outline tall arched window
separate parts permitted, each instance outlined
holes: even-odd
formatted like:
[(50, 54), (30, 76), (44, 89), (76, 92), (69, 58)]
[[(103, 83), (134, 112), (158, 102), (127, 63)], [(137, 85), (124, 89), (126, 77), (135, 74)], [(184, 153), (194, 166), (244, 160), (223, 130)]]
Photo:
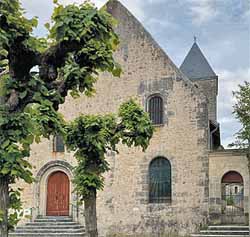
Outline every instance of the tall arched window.
[(163, 101), (161, 97), (159, 96), (153, 96), (149, 99), (148, 104), (148, 112), (150, 116), (150, 118), (153, 124), (157, 125), (158, 124), (163, 124)]
[(53, 139), (53, 152), (63, 152), (65, 151), (63, 138), (59, 135), (56, 135)]
[(150, 163), (149, 170), (149, 202), (152, 203), (161, 203), (171, 201), (171, 165), (169, 161), (163, 157), (157, 157)]

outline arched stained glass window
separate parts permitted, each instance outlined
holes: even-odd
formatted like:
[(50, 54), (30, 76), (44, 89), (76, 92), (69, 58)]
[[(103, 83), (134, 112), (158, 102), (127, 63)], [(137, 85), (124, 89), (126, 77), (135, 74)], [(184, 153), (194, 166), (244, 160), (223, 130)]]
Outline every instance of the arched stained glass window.
[(148, 113), (149, 111), (150, 118), (153, 124), (157, 125), (158, 124), (163, 124), (163, 101), (161, 97), (159, 96), (154, 96), (150, 98), (148, 104)]
[(152, 203), (161, 203), (171, 201), (171, 165), (169, 161), (163, 157), (157, 157), (150, 163), (149, 170), (149, 202)]
[(53, 152), (63, 152), (65, 151), (63, 138), (59, 135), (56, 135), (53, 140)]

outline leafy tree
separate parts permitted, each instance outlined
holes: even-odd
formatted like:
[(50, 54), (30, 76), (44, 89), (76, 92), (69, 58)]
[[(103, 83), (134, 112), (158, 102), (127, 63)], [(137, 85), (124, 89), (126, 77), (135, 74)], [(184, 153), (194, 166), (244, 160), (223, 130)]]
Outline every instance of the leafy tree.
[(243, 85), (239, 85), (239, 90), (233, 92), (234, 98), (235, 96), (236, 101), (235, 105), (232, 107), (234, 108), (233, 113), (237, 119), (238, 119), (242, 126), (242, 127), (236, 134), (236, 142), (232, 144), (231, 145), (231, 146), (235, 146), (246, 150), (249, 163), (249, 172), (250, 170), (250, 83), (245, 81)]
[[(234, 108), (233, 112), (235, 116), (239, 121), (241, 123), (242, 127), (236, 134), (236, 142), (232, 144), (231, 145), (231, 146), (235, 146), (242, 149), (246, 151), (246, 156), (248, 160), (248, 164), (249, 178), (250, 176), (250, 83), (245, 81), (243, 85), (239, 85), (239, 89), (238, 91), (234, 91), (233, 94), (236, 100), (236, 102), (233, 108)], [(250, 202), (248, 203), (249, 209), (249, 214), (250, 212)], [(249, 227), (250, 225), (250, 218), (249, 220)], [(250, 196), (250, 191), (249, 193), (249, 198)], [(249, 237), (250, 235), (250, 230), (249, 232)]]
[(74, 171), (74, 178), (75, 190), (79, 196), (81, 202), (84, 201), (85, 209), (85, 220), (88, 237), (98, 237), (96, 211), (96, 192), (104, 187), (104, 181), (103, 174), (109, 170), (109, 165), (104, 155), (109, 151), (118, 152), (117, 146), (120, 142), (130, 147), (133, 146), (138, 146), (142, 147), (143, 151), (148, 147), (151, 138), (153, 134), (153, 128), (150, 120), (148, 114), (141, 109), (133, 100), (131, 100), (121, 105), (117, 118), (114, 114), (104, 115), (82, 115), (66, 126), (66, 145), (70, 150), (75, 152), (74, 155), (78, 163)]
[[(30, 164), (27, 159), (30, 155), (30, 147), (34, 140), (39, 143), (41, 137), (49, 138), (49, 136), (59, 132), (63, 132), (63, 118), (57, 111), (60, 104), (64, 103), (65, 99), (69, 92), (74, 97), (82, 93), (90, 96), (94, 91), (93, 87), (100, 72), (105, 71), (111, 72), (115, 76), (119, 76), (121, 70), (113, 58), (113, 53), (118, 44), (118, 38), (113, 29), (115, 21), (104, 9), (99, 10), (87, 2), (78, 6), (73, 4), (65, 7), (54, 1), (56, 5), (52, 17), (52, 25), (46, 24), (49, 34), (44, 38), (35, 37), (32, 33), (38, 22), (37, 18), (30, 19), (26, 18), (18, 0), (0, 0), (0, 7), (0, 237), (6, 237), (11, 224), (16, 224), (17, 213), (8, 214), (8, 208), (20, 209), (20, 190), (14, 190), (10, 187), (20, 178), (29, 184), (33, 181)], [(39, 72), (32, 72), (34, 66), (39, 68)]]

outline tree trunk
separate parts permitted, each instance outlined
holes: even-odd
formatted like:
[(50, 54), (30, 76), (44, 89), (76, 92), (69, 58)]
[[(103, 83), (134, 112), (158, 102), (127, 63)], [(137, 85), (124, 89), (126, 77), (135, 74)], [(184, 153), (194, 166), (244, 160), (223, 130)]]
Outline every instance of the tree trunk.
[(85, 213), (85, 221), (86, 227), (87, 237), (98, 237), (97, 222), (96, 205), (96, 192), (95, 190), (89, 198), (84, 199)]
[(9, 197), (9, 187), (8, 178), (4, 177), (0, 177), (0, 208), (2, 221), (0, 221), (0, 236), (3, 237), (8, 237), (8, 215)]

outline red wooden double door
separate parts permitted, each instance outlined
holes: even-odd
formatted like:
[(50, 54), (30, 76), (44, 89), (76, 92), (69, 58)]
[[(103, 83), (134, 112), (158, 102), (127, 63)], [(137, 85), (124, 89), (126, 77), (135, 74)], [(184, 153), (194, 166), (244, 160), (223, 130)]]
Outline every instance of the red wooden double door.
[(49, 177), (47, 185), (47, 208), (46, 212), (47, 216), (68, 216), (69, 214), (69, 196), (70, 188), (69, 179), (67, 175), (63, 172), (59, 171), (51, 174)]

